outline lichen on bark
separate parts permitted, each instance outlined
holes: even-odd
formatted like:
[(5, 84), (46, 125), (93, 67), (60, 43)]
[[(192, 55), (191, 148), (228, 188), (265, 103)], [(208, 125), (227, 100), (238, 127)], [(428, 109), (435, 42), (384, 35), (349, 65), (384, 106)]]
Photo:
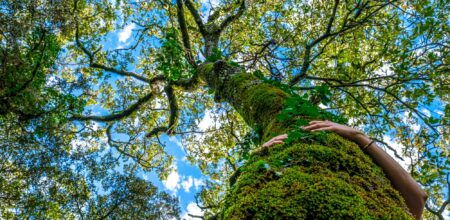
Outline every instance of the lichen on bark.
[[(353, 143), (333, 133), (326, 133), (318, 139), (313, 138), (295, 141), (291, 143), (278, 146), (251, 155), (247, 162), (239, 169), (239, 173), (221, 205), (221, 212), (216, 216), (220, 219), (412, 219), (401, 196), (393, 188), (381, 169)], [(284, 102), (291, 96), (278, 87), (265, 83), (252, 74), (246, 72), (240, 68), (229, 65), (225, 62), (219, 61), (215, 63), (207, 63), (200, 66), (199, 75), (215, 93), (217, 101), (228, 101), (239, 113), (243, 117), (247, 124), (260, 133), (262, 141), (266, 141), (273, 136), (289, 132), (292, 121), (279, 121), (278, 116), (284, 107)]]

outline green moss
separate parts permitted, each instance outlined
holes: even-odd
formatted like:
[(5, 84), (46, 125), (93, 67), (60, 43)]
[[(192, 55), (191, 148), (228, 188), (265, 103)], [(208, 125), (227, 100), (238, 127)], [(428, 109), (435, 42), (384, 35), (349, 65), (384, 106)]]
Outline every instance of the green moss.
[[(256, 130), (265, 130), (268, 125), (279, 113), (283, 109), (285, 100), (288, 96), (285, 92), (274, 86), (263, 83), (256, 77), (248, 73), (240, 73), (232, 76), (224, 90), (224, 92), (229, 99), (227, 99), (238, 111), (247, 123)], [(235, 95), (239, 93), (239, 96)]]
[(197, 70), (200, 76), (204, 77), (206, 75), (212, 72), (214, 67), (214, 63), (210, 62), (206, 63), (204, 63), (198, 67), (198, 70)]
[(223, 212), (219, 214), (221, 219), (412, 219), (406, 211), (405, 204), (397, 191), (393, 190), (383, 173), (355, 144), (334, 134), (328, 134), (323, 144), (294, 143), (288, 146), (284, 145), (271, 148), (266, 155), (252, 155), (247, 164), (242, 167), (242, 173), (228, 194), (223, 205)]

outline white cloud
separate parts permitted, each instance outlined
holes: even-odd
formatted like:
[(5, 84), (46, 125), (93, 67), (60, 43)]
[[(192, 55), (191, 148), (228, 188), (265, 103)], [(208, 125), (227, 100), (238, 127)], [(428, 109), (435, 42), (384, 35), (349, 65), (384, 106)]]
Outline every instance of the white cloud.
[(450, 219), (450, 212), (447, 210), (449, 209), (445, 209), (442, 214), (444, 217), (445, 218), (446, 218)]
[(221, 115), (223, 115), (226, 113), (223, 111), (217, 111), (216, 107), (212, 110), (206, 110), (202, 119), (198, 125), (198, 126), (202, 132), (203, 131), (210, 129), (215, 129), (220, 127), (221, 125), (221, 121), (217, 118)]
[(140, 117), (136, 117), (134, 120), (133, 124), (135, 127), (139, 127), (138, 126), (140, 123)]
[(90, 145), (90, 143), (84, 140), (80, 139), (72, 139), (70, 143), (71, 147), (71, 152), (75, 152), (82, 149), (88, 149), (88, 148)]
[(392, 75), (394, 73), (391, 68), (392, 68), (392, 65), (388, 63), (385, 63), (381, 68), (374, 72), (375, 75), (381, 76), (385, 76)]
[(194, 202), (190, 202), (187, 207), (187, 211), (182, 217), (182, 219), (188, 220), (195, 219), (199, 219), (197, 218), (193, 218), (188, 215), (189, 214), (197, 216), (203, 216), (204, 213), (203, 212)]
[(428, 117), (432, 116), (431, 115), (431, 112), (427, 109), (423, 108), (425, 109), (422, 109), (422, 113), (423, 113)]
[(200, 187), (205, 185), (205, 182), (201, 179), (194, 178), (193, 181), (195, 189), (198, 191)]
[(167, 179), (162, 181), (164, 186), (170, 191), (175, 195), (180, 187), (180, 176), (177, 171), (177, 169), (178, 168), (174, 167), (167, 177)]
[(198, 126), (202, 131), (204, 131), (213, 126), (214, 124), (214, 122), (211, 116), (211, 110), (207, 110), (206, 112), (205, 110), (205, 114), (203, 118), (200, 122)]
[(94, 121), (92, 123), (92, 128), (95, 132), (96, 131), (99, 129), (99, 123)]
[(182, 181), (181, 184), (181, 185), (185, 191), (185, 192), (189, 192), (190, 188), (193, 186), (193, 179), (190, 175), (189, 177)]
[(120, 42), (126, 42), (130, 37), (132, 33), (132, 31), (135, 27), (135, 24), (133, 23), (131, 24), (130, 24), (126, 26), (125, 27), (122, 31), (118, 33), (118, 37)]
[(56, 76), (52, 75), (48, 76), (45, 84), (47, 87), (51, 87), (56, 85), (58, 82), (58, 78)]
[(416, 133), (420, 130), (421, 127), (420, 124), (416, 123), (411, 123), (410, 119), (409, 121), (409, 115), (412, 114), (408, 111), (405, 111), (403, 114), (403, 116), (402, 121), (406, 124), (410, 125), (411, 129)]

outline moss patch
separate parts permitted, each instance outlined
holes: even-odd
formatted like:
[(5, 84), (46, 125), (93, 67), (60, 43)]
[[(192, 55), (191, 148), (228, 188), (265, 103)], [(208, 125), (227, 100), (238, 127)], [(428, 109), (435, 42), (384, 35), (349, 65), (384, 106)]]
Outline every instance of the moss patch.
[(397, 191), (393, 190), (388, 179), (384, 175), (381, 169), (376, 166), (355, 144), (336, 135), (330, 133), (323, 144), (294, 143), (288, 146), (278, 146), (270, 149), (266, 155), (252, 155), (247, 164), (241, 168), (242, 172), (237, 181), (228, 194), (223, 205), (223, 210), (219, 216), (223, 219), (413, 219), (406, 211), (406, 206)]
[(284, 106), (284, 102), (288, 96), (285, 92), (274, 86), (263, 83), (257, 78), (251, 74), (247, 73), (240, 73), (232, 76), (224, 90), (224, 93), (228, 100), (237, 110), (249, 125), (256, 130), (266, 130), (266, 128), (273, 119), (277, 116)]

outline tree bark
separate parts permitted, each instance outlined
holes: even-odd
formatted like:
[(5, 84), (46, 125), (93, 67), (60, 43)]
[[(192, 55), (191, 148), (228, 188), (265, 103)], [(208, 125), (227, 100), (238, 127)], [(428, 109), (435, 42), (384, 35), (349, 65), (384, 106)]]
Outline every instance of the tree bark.
[[(412, 219), (401, 196), (393, 188), (381, 169), (353, 143), (333, 133), (326, 133), (319, 139), (315, 141), (296, 141), (292, 143), (273, 147), (262, 152), (254, 153), (243, 166), (239, 169), (239, 173), (221, 205), (221, 212), (217, 218), (222, 219), (379, 219)], [(199, 66), (198, 72), (201, 79), (214, 91), (216, 101), (228, 101), (238, 112), (249, 126), (256, 130), (260, 134), (261, 142), (267, 141), (273, 136), (289, 132), (291, 126), (294, 121), (280, 121), (277, 116), (283, 110), (285, 100), (291, 96), (277, 87), (266, 83), (241, 68), (232, 66), (223, 61), (218, 61), (214, 63), (205, 63)]]

